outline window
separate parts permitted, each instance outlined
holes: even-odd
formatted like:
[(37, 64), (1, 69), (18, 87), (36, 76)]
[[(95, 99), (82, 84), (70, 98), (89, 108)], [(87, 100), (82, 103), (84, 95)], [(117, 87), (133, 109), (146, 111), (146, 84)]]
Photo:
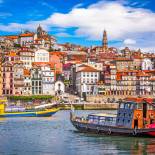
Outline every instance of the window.
[(39, 81), (39, 86), (41, 86), (41, 81)]
[(7, 94), (9, 94), (9, 90), (7, 90)]

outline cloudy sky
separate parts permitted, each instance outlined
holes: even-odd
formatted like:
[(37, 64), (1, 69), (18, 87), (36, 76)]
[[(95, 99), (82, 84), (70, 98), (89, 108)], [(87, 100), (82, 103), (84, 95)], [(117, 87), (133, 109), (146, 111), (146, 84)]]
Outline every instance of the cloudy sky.
[(128, 46), (134, 48), (141, 48), (146, 51), (155, 51), (155, 9), (154, 0), (99, 0), (101, 1), (95, 0), (42, 0), (0, 0), (0, 35), (11, 34), (17, 34), (21, 32), (21, 30), (30, 30), (35, 31), (36, 27), (39, 23), (51, 34), (55, 35), (60, 43), (66, 42), (70, 42), (84, 45), (88, 46), (93, 45), (101, 45), (102, 33), (105, 28), (107, 30), (109, 42), (110, 46), (121, 47)]

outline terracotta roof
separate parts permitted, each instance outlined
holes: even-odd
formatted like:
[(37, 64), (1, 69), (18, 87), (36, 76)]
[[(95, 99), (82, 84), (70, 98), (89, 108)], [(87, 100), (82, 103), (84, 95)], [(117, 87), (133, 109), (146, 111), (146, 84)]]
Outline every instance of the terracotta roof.
[(17, 56), (16, 52), (11, 52), (6, 56), (13, 57)]
[(11, 36), (6, 36), (6, 38), (13, 39), (18, 39), (18, 36), (13, 35)]
[(51, 55), (64, 56), (68, 54), (66, 52), (54, 51), (50, 51), (49, 54)]
[(18, 35), (21, 37), (33, 37), (34, 35), (34, 33), (24, 33), (22, 34)]
[(118, 57), (114, 59), (117, 61), (132, 61), (132, 59), (123, 57)]
[(30, 71), (28, 69), (24, 69), (24, 76), (30, 76)]
[(137, 76), (142, 77), (149, 77), (150, 75), (142, 71), (139, 71), (137, 74)]
[(55, 68), (55, 63), (49, 62), (33, 62), (32, 65), (35, 66), (41, 67), (49, 65), (51, 68)]
[(86, 67), (85, 67), (82, 69), (77, 72), (98, 72), (100, 71), (92, 67), (88, 66)]
[(152, 102), (153, 104), (154, 98), (144, 98), (138, 97), (136, 98), (132, 97), (134, 98), (131, 97), (127, 97), (129, 98), (124, 99), (128, 101), (133, 101), (137, 103), (141, 103), (146, 102), (153, 105)]

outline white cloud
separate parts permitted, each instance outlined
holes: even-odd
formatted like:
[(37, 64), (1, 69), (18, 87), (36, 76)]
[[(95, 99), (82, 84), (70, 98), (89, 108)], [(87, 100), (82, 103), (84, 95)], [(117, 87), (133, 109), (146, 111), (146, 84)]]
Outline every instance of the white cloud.
[(152, 47), (153, 42), (149, 43), (154, 38), (155, 41), (155, 36), (151, 37), (151, 40), (149, 34), (155, 33), (155, 13), (150, 10), (138, 7), (139, 8), (134, 8), (134, 6), (128, 4), (121, 1), (101, 1), (97, 3), (91, 5), (86, 8), (82, 8), (82, 4), (73, 8), (70, 12), (66, 13), (54, 13), (48, 18), (44, 20), (40, 21), (34, 21), (28, 22), (24, 24), (15, 23), (11, 23), (7, 25), (0, 24), (0, 29), (3, 31), (16, 31), (22, 28), (25, 29), (29, 29), (33, 30), (40, 22), (45, 29), (49, 30), (53, 27), (64, 28), (75, 28), (75, 34), (78, 36), (83, 36), (90, 40), (101, 40), (103, 31), (105, 28), (108, 32), (108, 38), (111, 40), (125, 40), (132, 42), (126, 38), (132, 38), (132, 40), (135, 40), (137, 46), (144, 46), (140, 39), (144, 37), (148, 45), (145, 43), (145, 46), (148, 46)]
[(71, 35), (65, 32), (61, 32), (54, 34), (58, 37), (71, 37)]
[(117, 39), (123, 39), (129, 36), (135, 35), (137, 33), (141, 33), (148, 32), (152, 31), (155, 32), (155, 27), (153, 26), (155, 23), (155, 13), (154, 13), (149, 10), (138, 8), (136, 9), (132, 7), (128, 7), (124, 6), (120, 3), (114, 2), (104, 3), (106, 2), (100, 2), (92, 5), (85, 9), (86, 8), (78, 8), (74, 9), (67, 14), (56, 13), (51, 16), (48, 20), (56, 26), (68, 28), (69, 27), (77, 27), (76, 35), (83, 35), (89, 38), (94, 39), (100, 39), (102, 35), (101, 33), (103, 29), (107, 29), (110, 38)]
[(83, 3), (79, 3), (75, 5), (72, 9), (74, 9), (79, 8), (83, 6)]
[(136, 44), (136, 40), (130, 39), (125, 39), (124, 42), (125, 45), (135, 45)]

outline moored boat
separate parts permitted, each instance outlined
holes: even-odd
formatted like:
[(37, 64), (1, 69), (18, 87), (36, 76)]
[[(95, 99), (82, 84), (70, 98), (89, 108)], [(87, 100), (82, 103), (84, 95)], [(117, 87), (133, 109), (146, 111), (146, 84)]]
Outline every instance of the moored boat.
[(23, 108), (17, 108), (6, 110), (5, 111), (6, 107), (5, 109), (5, 104), (0, 104), (0, 117), (49, 117), (56, 113), (58, 110), (59, 112), (59, 108), (55, 106), (49, 109), (50, 108), (44, 109), (35, 109), (27, 110)]
[(115, 135), (136, 136), (148, 136), (155, 137), (155, 104), (154, 99), (142, 98), (129, 98), (119, 103), (119, 107), (116, 115), (112, 114), (98, 113), (100, 114), (89, 114), (86, 118), (82, 117), (79, 117), (75, 116), (73, 112), (71, 112), (71, 121), (75, 128), (82, 132), (86, 132), (102, 134), (111, 135)]

